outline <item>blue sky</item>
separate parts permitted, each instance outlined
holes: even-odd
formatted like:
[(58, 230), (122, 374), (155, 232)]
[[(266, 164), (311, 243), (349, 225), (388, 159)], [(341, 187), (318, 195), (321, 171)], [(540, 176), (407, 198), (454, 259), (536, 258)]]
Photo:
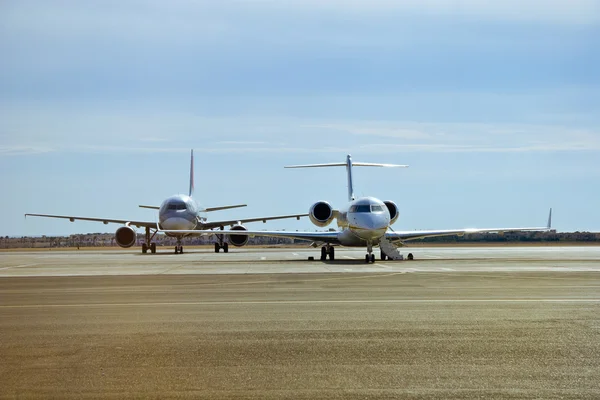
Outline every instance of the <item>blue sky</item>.
[[(358, 193), (396, 201), (401, 213), (396, 229), (526, 226), (544, 224), (549, 206), (555, 209), (554, 225), (559, 231), (600, 230), (600, 184), (600, 1), (473, 0), (341, 1), (292, 0), (202, 1), (105, 1), (101, 2), (8, 0), (0, 3), (0, 183), (0, 235), (43, 235), (114, 231), (117, 226), (22, 217), (25, 212), (155, 220), (154, 212), (137, 208), (137, 204), (159, 204), (166, 196), (187, 191), (189, 148), (196, 149), (196, 195), (205, 206), (246, 202), (249, 208), (213, 213), (211, 218), (236, 218), (304, 212), (317, 200), (329, 200), (335, 207), (345, 203), (345, 170), (283, 170), (287, 164), (342, 161), (348, 152), (358, 161), (411, 164), (407, 170), (356, 169), (354, 182)], [(309, 221), (289, 221), (254, 225), (258, 228), (315, 229)]]

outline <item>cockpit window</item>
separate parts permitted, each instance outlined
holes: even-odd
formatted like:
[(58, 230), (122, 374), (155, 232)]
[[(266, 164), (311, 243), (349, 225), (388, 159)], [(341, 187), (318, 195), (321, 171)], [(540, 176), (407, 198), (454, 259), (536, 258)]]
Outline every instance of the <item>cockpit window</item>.
[(371, 209), (369, 205), (355, 205), (351, 207), (349, 211), (355, 213), (370, 213), (371, 211)]
[(169, 210), (185, 210), (186, 208), (186, 204), (184, 203), (181, 203), (177, 204), (169, 204), (167, 208)]
[(371, 205), (371, 211), (375, 213), (379, 212), (383, 212), (383, 210), (382, 206), (378, 205)]

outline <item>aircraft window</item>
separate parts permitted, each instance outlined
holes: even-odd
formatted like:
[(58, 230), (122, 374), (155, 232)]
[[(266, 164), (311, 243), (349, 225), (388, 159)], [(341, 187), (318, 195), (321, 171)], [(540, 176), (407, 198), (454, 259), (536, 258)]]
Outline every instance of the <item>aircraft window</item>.
[(184, 204), (179, 204), (177, 207), (178, 210), (184, 210), (186, 209), (186, 205)]
[(173, 204), (169, 204), (168, 206), (168, 210), (175, 210), (177, 209), (177, 205)]
[(368, 205), (355, 205), (350, 208), (350, 212), (357, 213), (370, 213), (371, 211), (370, 206)]
[(371, 207), (371, 211), (374, 212), (383, 212), (383, 210), (382, 206), (378, 205), (372, 205)]

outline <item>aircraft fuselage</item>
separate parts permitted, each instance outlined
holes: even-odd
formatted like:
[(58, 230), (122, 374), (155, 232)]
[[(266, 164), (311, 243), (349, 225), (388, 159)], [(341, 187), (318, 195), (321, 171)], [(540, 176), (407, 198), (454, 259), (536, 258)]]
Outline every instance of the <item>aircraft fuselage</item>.
[(382, 200), (372, 197), (364, 197), (352, 201), (343, 209), (337, 212), (337, 223), (341, 230), (338, 235), (339, 242), (345, 246), (365, 246), (368, 242), (377, 243), (380, 238), (384, 236), (391, 222), (390, 215), (387, 207)]
[[(159, 209), (158, 218), (161, 229), (170, 230), (195, 230), (204, 221), (206, 221), (205, 213), (190, 196), (184, 195), (175, 195), (164, 200)], [(169, 234), (169, 236), (181, 236), (183, 235)]]

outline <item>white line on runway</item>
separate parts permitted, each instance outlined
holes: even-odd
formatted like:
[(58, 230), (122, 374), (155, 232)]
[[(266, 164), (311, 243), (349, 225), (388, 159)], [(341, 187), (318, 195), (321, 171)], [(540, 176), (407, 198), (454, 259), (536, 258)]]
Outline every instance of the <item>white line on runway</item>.
[(384, 268), (392, 268), (391, 266), (385, 265), (379, 263), (375, 263), (372, 265), (377, 266)]
[(299, 254), (297, 253), (292, 253), (293, 256), (299, 256)]
[(29, 264), (13, 266), (0, 268), (0, 270), (4, 270), (16, 268), (22, 268), (34, 266), (38, 265), (38, 263), (32, 263), (34, 264)]
[(572, 298), (552, 299), (544, 298), (510, 299), (417, 299), (363, 300), (325, 300), (271, 301), (248, 301), (182, 302), (161, 302), (139, 303), (93, 303), (71, 304), (42, 304), (20, 305), (0, 305), (0, 309), (15, 308), (60, 308), (103, 307), (136, 307), (159, 306), (208, 306), (233, 305), (237, 306), (244, 305), (283, 305), (324, 304), (392, 304), (413, 303), (411, 304), (426, 303), (600, 303), (600, 298)]
[(268, 259), (267, 258), (263, 256), (264, 257), (260, 257), (260, 259), (264, 261), (264, 260)]
[(357, 259), (354, 257), (348, 256), (344, 256), (344, 258), (349, 259)]

